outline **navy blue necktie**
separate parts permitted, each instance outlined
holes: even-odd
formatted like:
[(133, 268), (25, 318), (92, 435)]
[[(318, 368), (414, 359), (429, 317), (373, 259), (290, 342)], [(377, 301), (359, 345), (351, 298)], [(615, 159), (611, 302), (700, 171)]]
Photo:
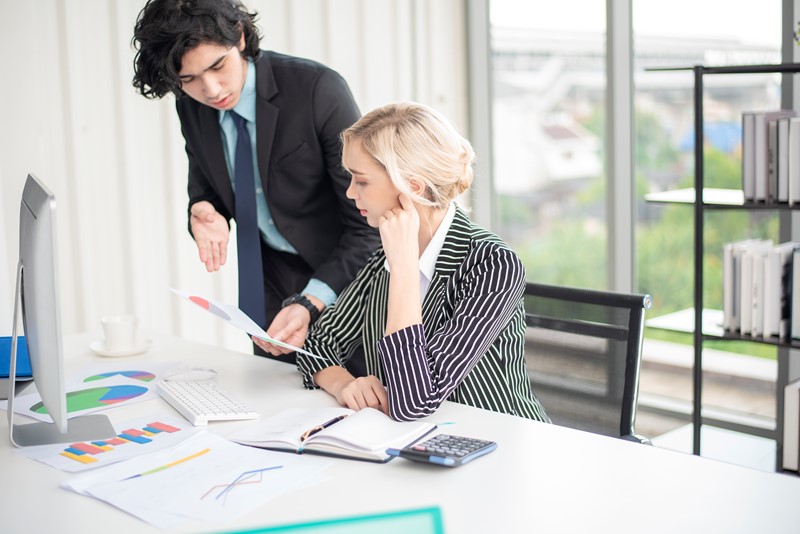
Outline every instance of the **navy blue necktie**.
[(239, 281), (239, 308), (261, 327), (266, 328), (266, 318), (264, 288), (264, 274), (262, 265), (261, 240), (257, 217), (255, 176), (253, 162), (251, 142), (245, 119), (231, 110), (230, 112), (237, 129), (237, 139), (234, 163), (235, 203), (235, 218), (237, 226), (238, 267)]

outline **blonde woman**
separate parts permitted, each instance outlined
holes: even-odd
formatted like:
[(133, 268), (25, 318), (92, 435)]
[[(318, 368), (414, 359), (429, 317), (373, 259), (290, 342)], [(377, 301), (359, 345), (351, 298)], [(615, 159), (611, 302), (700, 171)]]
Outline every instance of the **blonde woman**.
[(437, 111), (416, 103), (395, 103), (373, 110), (343, 132), (343, 165), (352, 176), (347, 193), (369, 225), (379, 229), (382, 245), (337, 300), (310, 330), (304, 347), (324, 360), (298, 354), (297, 363), (307, 388), (322, 387), (348, 408), (377, 407), (397, 420), (411, 420), (430, 415), (446, 400), (542, 421), (550, 421), (530, 388), (523, 355), (525, 323), (522, 298), (526, 273), (518, 257), (498, 237), (472, 224), (453, 200), (471, 186), (474, 154), (471, 146)]

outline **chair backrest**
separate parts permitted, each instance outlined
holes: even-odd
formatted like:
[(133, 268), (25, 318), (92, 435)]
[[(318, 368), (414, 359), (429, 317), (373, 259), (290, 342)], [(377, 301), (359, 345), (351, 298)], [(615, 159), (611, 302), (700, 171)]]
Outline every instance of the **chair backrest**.
[(554, 423), (600, 434), (643, 442), (649, 442), (634, 433), (645, 310), (651, 307), (652, 301), (649, 295), (628, 294), (532, 283), (526, 283), (525, 299), (527, 328), (526, 337), (526, 357), (533, 389)]

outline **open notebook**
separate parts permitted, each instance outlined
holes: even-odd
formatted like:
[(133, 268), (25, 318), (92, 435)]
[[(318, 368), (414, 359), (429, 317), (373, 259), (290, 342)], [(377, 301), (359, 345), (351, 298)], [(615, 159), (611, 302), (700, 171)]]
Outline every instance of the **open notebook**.
[(228, 439), (243, 444), (262, 448), (299, 453), (312, 453), (377, 462), (385, 462), (393, 458), (386, 453), (386, 448), (402, 448), (415, 442), (436, 428), (435, 424), (423, 421), (405, 422), (394, 421), (380, 411), (370, 408), (355, 411), (345, 408), (338, 407), (318, 409), (288, 409), (274, 416), (251, 425), (231, 435)]

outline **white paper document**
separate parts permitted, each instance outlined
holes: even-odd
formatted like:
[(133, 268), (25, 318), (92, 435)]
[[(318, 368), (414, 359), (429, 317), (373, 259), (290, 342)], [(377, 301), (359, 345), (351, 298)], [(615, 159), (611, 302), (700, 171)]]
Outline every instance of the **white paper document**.
[(67, 472), (80, 472), (107, 466), (133, 457), (156, 452), (173, 446), (205, 429), (194, 427), (184, 419), (160, 414), (155, 414), (131, 420), (115, 426), (116, 436), (107, 439), (73, 443), (52, 444), (28, 447), (15, 448), (14, 452)]
[(235, 306), (219, 302), (194, 294), (188, 293), (174, 288), (170, 288), (174, 293), (190, 301), (239, 329), (251, 335), (267, 341), (273, 344), (302, 353), (317, 359), (322, 358), (303, 349), (284, 342), (273, 339), (247, 315)]
[(233, 520), (277, 496), (309, 486), (322, 480), (321, 472), (331, 462), (287, 455), (240, 445), (204, 430), (170, 449), (138, 457), (103, 468), (78, 475), (62, 483), (63, 488), (106, 502), (157, 527), (172, 528), (191, 520), (210, 521), (218, 523)]

